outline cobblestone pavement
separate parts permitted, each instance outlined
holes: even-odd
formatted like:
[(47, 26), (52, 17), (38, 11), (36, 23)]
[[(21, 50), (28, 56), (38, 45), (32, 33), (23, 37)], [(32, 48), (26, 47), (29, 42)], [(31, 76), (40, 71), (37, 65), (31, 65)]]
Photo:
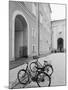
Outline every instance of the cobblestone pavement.
[[(52, 54), (46, 57), (39, 58), (39, 62), (43, 65), (44, 61), (45, 60), (49, 62), (51, 65), (52, 63), (52, 65), (54, 69), (53, 76), (52, 74), (51, 81), (51, 86), (57, 86), (61, 85), (61, 86), (66, 84), (66, 79), (65, 75), (66, 77), (65, 72), (66, 67), (64, 66), (66, 66), (65, 63), (66, 59), (65, 58), (65, 53), (58, 53), (56, 54)], [(26, 64), (24, 65), (22, 65), (14, 69), (10, 70), (10, 87), (11, 87), (13, 82), (16, 80), (17, 76), (18, 71), (23, 68), (25, 69), (26, 68)], [(35, 82), (31, 82), (31, 83), (25, 86), (26, 87), (38, 87), (38, 86)], [(21, 88), (25, 87), (21, 84), (19, 84), (14, 87), (15, 88)], [(31, 62), (30, 61), (30, 63), (31, 63)], [(16, 82), (17, 82), (18, 81), (16, 81)]]

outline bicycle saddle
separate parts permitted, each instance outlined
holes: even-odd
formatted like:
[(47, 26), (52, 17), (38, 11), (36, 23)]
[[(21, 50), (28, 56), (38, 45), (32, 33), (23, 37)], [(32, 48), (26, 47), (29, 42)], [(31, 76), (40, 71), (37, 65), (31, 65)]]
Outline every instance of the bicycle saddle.
[(46, 63), (47, 63), (47, 61), (43, 61)]
[(41, 57), (38, 56), (33, 56), (33, 59), (37, 59)]

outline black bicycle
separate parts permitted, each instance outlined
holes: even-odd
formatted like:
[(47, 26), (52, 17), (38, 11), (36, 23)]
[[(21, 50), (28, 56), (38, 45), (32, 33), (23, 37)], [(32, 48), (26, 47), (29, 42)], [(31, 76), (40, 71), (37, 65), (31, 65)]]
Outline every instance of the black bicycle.
[(30, 66), (30, 70), (35, 73), (36, 71), (37, 73), (37, 69), (41, 68), (42, 71), (46, 73), (50, 76), (51, 76), (54, 70), (53, 69), (52, 65), (50, 64), (46, 61), (44, 61), (44, 65), (42, 66), (40, 62), (39, 63), (38, 58), (36, 61), (31, 63)]
[(33, 71), (32, 73), (28, 66), (28, 62), (26, 68), (27, 69), (22, 69), (18, 72), (17, 76), (18, 80), (21, 84), (27, 85), (28, 84), (32, 82), (30, 81), (36, 82), (39, 87), (48, 86), (50, 86), (51, 82), (51, 78), (46, 72), (42, 71), (43, 67), (42, 68), (38, 68), (38, 66), (36, 72), (33, 73)]

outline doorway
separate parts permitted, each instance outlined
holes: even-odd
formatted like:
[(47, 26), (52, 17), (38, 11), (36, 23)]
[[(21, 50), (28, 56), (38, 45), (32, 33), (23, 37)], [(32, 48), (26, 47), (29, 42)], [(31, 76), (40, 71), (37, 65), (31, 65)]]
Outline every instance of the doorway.
[(63, 50), (63, 38), (58, 38), (57, 43), (57, 47), (58, 51), (62, 52)]
[(28, 45), (27, 41), (28, 37), (28, 29), (27, 31), (28, 27), (27, 29), (27, 23), (25, 19), (22, 15), (17, 15), (15, 19), (15, 59), (27, 57), (28, 55)]

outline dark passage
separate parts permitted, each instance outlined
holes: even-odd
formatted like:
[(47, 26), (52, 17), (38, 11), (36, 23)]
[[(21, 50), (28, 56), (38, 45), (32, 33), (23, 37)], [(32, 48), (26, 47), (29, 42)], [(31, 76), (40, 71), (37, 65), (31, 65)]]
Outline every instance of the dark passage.
[(57, 47), (58, 51), (62, 52), (63, 50), (63, 40), (64, 39), (60, 38), (57, 40)]
[(27, 33), (28, 29), (27, 31), (28, 27), (27, 29), (27, 23), (24, 18), (23, 16), (19, 15), (17, 15), (15, 19), (15, 58), (16, 60), (20, 58), (27, 58), (28, 54), (27, 51), (28, 53), (27, 49), (28, 50), (27, 46), (28, 46), (27, 42), (28, 38), (28, 31)]

